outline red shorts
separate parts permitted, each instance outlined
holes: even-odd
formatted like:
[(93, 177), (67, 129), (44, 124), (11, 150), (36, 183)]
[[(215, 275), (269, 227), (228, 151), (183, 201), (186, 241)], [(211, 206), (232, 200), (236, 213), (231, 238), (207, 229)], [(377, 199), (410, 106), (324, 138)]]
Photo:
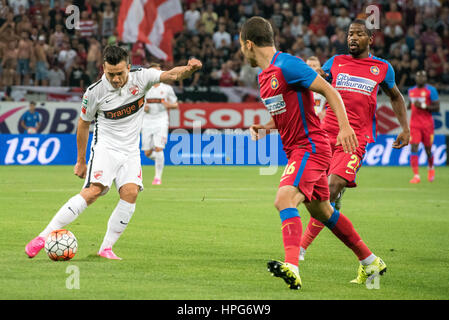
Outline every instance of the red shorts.
[(333, 174), (338, 176), (344, 179), (348, 182), (347, 187), (351, 188), (357, 186), (356, 181), (356, 175), (361, 166), (364, 155), (366, 151), (367, 142), (366, 139), (358, 138), (359, 146), (355, 153), (349, 154), (345, 153), (341, 145), (335, 146), (336, 140), (332, 139), (331, 145), (332, 151), (332, 158), (328, 174), (330, 175)]
[(289, 185), (297, 187), (304, 195), (306, 199), (305, 201), (318, 200), (322, 201), (329, 200), (330, 196), (328, 184), (327, 174), (330, 158), (330, 154), (316, 153), (312, 153), (303, 149), (295, 149), (290, 155), (288, 163), (280, 180), (279, 187)]
[(411, 137), (410, 144), (419, 144), (421, 141), (425, 147), (432, 147), (434, 138), (434, 129), (433, 127), (423, 128), (415, 127), (411, 127), (410, 131), (411, 133)]

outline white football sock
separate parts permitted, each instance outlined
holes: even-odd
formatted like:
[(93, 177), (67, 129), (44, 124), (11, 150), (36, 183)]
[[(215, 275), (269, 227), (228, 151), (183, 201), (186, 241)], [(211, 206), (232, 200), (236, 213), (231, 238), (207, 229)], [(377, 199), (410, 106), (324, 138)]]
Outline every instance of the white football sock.
[(64, 227), (72, 222), (87, 208), (87, 204), (84, 198), (79, 194), (78, 194), (68, 200), (59, 210), (50, 222), (48, 226), (38, 235), (41, 237), (47, 237), (50, 232), (60, 229)]
[(155, 178), (160, 179), (161, 179), (162, 174), (164, 166), (164, 160), (165, 162), (164, 156), (164, 152), (162, 151), (158, 151), (160, 152), (153, 152), (155, 157)]
[(117, 205), (112, 213), (110, 218), (108, 222), (108, 226), (107, 231), (100, 249), (102, 251), (107, 248), (112, 248), (113, 244), (114, 245), (126, 228), (135, 210), (136, 204), (132, 204), (120, 199)]
[(366, 258), (365, 259), (360, 261), (361, 264), (365, 266), (367, 266), (371, 264), (377, 257), (376, 255), (372, 254)]

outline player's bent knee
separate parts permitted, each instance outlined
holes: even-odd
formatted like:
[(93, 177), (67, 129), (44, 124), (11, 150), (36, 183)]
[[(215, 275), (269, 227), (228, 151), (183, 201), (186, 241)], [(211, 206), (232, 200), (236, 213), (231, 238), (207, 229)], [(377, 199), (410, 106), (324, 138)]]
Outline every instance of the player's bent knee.
[(140, 187), (138, 185), (134, 184), (126, 184), (121, 187), (119, 191), (120, 197), (123, 200), (130, 203), (135, 203), (139, 192), (140, 191)]
[(332, 215), (334, 210), (329, 201), (322, 201), (314, 200), (308, 204), (306, 204), (307, 209), (312, 217), (324, 223), (328, 221)]
[(282, 186), (278, 191), (274, 204), (275, 208), (279, 211), (280, 211), (287, 208), (296, 208), (300, 203), (304, 201), (305, 198), (303, 194), (299, 191), (297, 187), (291, 186)]
[(338, 177), (338, 178), (331, 179), (329, 183), (329, 187), (330, 197), (331, 201), (335, 201), (339, 194), (342, 190), (347, 184), (347, 181), (342, 178)]
[(88, 206), (94, 202), (101, 196), (103, 192), (106, 187), (100, 184), (96, 183), (92, 183), (89, 187), (83, 189), (80, 193), (80, 194), (85, 200)]
[(155, 152), (160, 152), (164, 150), (164, 148), (158, 147), (156, 147), (155, 150)]

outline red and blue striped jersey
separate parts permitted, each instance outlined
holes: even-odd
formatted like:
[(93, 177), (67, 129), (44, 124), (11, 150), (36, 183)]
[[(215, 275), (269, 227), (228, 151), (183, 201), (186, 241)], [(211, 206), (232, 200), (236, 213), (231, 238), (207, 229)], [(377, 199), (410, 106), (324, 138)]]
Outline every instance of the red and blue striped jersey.
[[(375, 114), (377, 106), (377, 95), (380, 84), (385, 83), (391, 90), (395, 85), (395, 75), (394, 70), (389, 62), (369, 54), (369, 57), (361, 59), (354, 58), (350, 55), (336, 55), (331, 58), (324, 64), (322, 68), (329, 76), (327, 80), (331, 81), (332, 85), (340, 94), (344, 102), (349, 122), (359, 139), (365, 139), (369, 142), (374, 142), (376, 135), (376, 121)], [(333, 111), (328, 108), (322, 127), (329, 135), (332, 138), (336, 138), (339, 132), (339, 127), (337, 119)]]
[(319, 153), (320, 151), (329, 149), (329, 143), (327, 135), (320, 127), (320, 119), (315, 115), (314, 104), (314, 100), (312, 92), (308, 89), (317, 76), (317, 73), (299, 58), (286, 53), (277, 51), (274, 56), (269, 67), (259, 73), (258, 78), (261, 98), (272, 117), (280, 134), (284, 149), (288, 157), (293, 150), (299, 148), (303, 148), (312, 153)]
[(424, 108), (430, 105), (431, 103), (439, 100), (438, 92), (437, 92), (436, 88), (430, 85), (425, 85), (424, 87), (420, 88), (416, 86), (409, 89), (408, 91), (408, 95), (411, 102), (411, 116), (410, 125), (411, 127), (426, 128), (434, 128), (434, 123), (432, 113), (426, 109), (417, 108), (414, 103), (418, 100)]

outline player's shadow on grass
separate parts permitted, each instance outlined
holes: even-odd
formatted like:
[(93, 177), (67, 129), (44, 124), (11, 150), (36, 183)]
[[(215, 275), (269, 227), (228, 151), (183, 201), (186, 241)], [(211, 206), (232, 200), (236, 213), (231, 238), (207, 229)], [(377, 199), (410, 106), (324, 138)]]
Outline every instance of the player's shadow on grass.
[(107, 261), (110, 259), (106, 259), (97, 255), (98, 254), (89, 254), (91, 255), (87, 255), (86, 257), (74, 260), (72, 261), (74, 262), (79, 261), (81, 262), (86, 261), (90, 262), (95, 261)]

